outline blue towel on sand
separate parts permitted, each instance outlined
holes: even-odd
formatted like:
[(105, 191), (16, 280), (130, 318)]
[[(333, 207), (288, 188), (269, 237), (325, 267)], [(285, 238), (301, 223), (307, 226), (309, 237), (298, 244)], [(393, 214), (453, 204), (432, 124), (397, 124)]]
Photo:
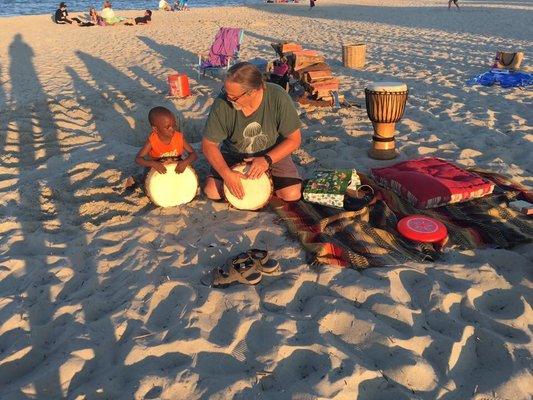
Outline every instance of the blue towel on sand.
[(467, 80), (467, 85), (471, 85), (478, 84), (486, 86), (491, 86), (498, 83), (502, 88), (525, 87), (533, 84), (533, 74), (521, 72), (512, 72), (504, 70), (501, 71), (497, 70), (492, 70), (479, 75), (478, 75), (471, 79)]

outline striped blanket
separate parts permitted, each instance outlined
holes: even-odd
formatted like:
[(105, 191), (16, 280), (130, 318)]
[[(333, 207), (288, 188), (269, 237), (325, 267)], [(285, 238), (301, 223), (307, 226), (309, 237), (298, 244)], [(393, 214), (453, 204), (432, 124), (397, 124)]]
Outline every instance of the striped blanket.
[(446, 225), (449, 233), (448, 246), (464, 249), (473, 249), (487, 246), (505, 248), (510, 248), (518, 244), (530, 242), (533, 236), (533, 224), (526, 217), (507, 207), (510, 201), (522, 199), (532, 202), (533, 194), (525, 188), (500, 175), (479, 170), (471, 170), (495, 182), (496, 186), (493, 195), (463, 203), (452, 204), (429, 210), (418, 210), (391, 191), (379, 186), (369, 177), (359, 173), (362, 183), (372, 186), (376, 192), (376, 197), (370, 206), (358, 211), (343, 211), (301, 201), (291, 203), (287, 203), (275, 197), (271, 199), (270, 205), (287, 225), (291, 233), (295, 234), (309, 253), (313, 263), (325, 264), (360, 269), (379, 266), (399, 265), (409, 261), (421, 262), (437, 260), (440, 250), (431, 245), (415, 243), (403, 238), (396, 230), (397, 223), (402, 217), (412, 214), (423, 214), (441, 221)]

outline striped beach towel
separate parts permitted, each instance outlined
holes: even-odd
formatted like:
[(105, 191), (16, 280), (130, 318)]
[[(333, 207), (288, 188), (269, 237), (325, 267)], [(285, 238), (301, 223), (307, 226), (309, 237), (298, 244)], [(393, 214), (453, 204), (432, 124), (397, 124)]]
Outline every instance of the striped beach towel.
[(428, 244), (420, 244), (409, 241), (400, 236), (395, 228), (400, 218), (412, 214), (422, 214), (439, 220), (447, 226), (449, 234), (449, 246), (464, 249), (473, 249), (487, 246), (505, 248), (511, 248), (518, 244), (530, 242), (533, 236), (533, 224), (523, 216), (508, 207), (509, 202), (517, 199), (532, 200), (531, 192), (501, 175), (479, 170), (472, 170), (494, 182), (496, 186), (492, 195), (467, 202), (449, 205), (427, 210), (418, 210), (390, 190), (379, 186), (367, 175), (359, 174), (363, 184), (370, 184), (377, 193), (375, 201), (368, 207), (356, 212), (351, 211), (341, 212), (337, 209), (306, 203), (302, 201), (287, 203), (277, 198), (272, 198), (270, 205), (286, 224), (292, 234), (296, 235), (310, 255), (310, 262), (359, 269), (371, 267), (400, 265), (408, 261), (423, 262), (438, 259), (439, 250)]

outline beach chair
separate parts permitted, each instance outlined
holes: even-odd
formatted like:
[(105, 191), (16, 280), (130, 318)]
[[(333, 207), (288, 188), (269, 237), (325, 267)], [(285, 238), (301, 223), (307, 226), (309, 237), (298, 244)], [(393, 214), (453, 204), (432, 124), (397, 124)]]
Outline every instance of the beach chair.
[(198, 54), (198, 80), (201, 76), (205, 76), (206, 71), (216, 72), (228, 69), (237, 62), (239, 55), (240, 47), (242, 43), (244, 35), (243, 29), (237, 28), (221, 27), (215, 37), (213, 44), (208, 52)]

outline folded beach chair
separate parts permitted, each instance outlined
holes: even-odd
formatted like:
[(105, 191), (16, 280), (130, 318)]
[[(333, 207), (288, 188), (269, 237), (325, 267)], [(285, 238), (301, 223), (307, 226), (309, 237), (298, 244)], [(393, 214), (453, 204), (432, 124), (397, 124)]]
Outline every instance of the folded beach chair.
[(216, 35), (213, 43), (209, 51), (202, 54), (198, 54), (198, 79), (201, 75), (205, 75), (206, 71), (218, 71), (222, 69), (227, 69), (238, 61), (240, 48), (244, 35), (243, 29), (237, 28), (222, 27)]

